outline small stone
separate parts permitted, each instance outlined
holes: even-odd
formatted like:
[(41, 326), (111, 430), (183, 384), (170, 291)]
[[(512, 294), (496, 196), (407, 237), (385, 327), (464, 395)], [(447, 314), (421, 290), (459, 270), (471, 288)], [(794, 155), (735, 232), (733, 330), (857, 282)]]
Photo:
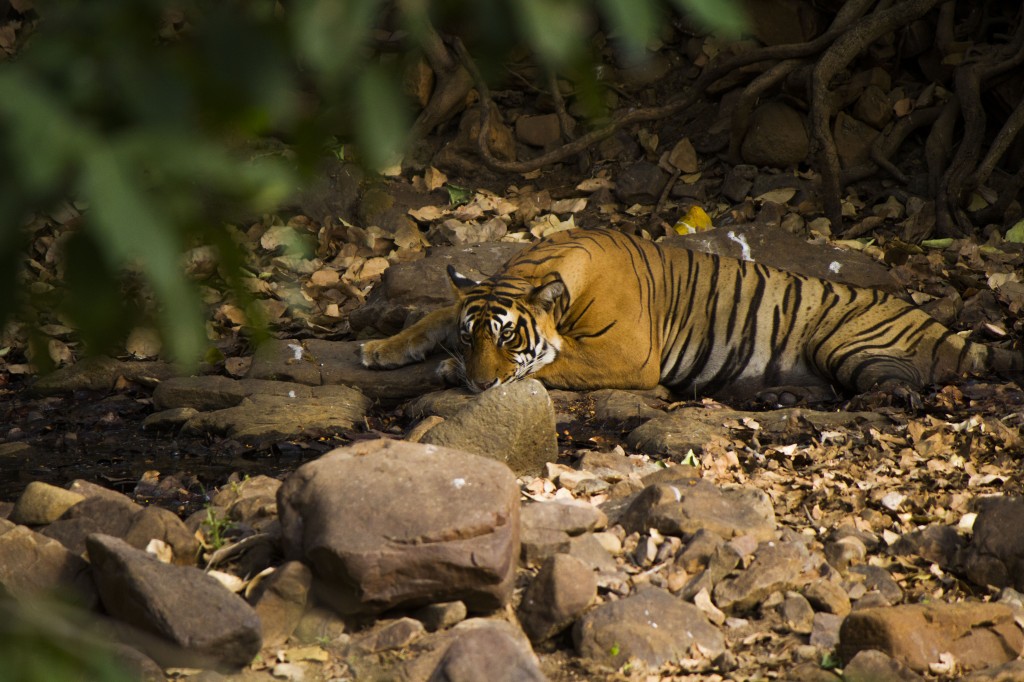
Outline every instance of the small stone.
[(143, 421), (143, 428), (146, 430), (171, 430), (179, 428), (200, 412), (193, 407), (178, 407), (165, 410), (159, 411), (147, 416)]
[(261, 621), (264, 642), (264, 646), (276, 646), (284, 643), (297, 628), (306, 609), (312, 582), (312, 574), (308, 567), (300, 562), (292, 561), (283, 564), (268, 576), (264, 577), (253, 591), (250, 600)]
[(757, 108), (751, 115), (747, 132), (741, 146), (741, 156), (746, 163), (758, 166), (770, 166), (780, 168), (796, 165), (804, 161), (810, 151), (810, 140), (803, 116), (794, 109), (783, 103), (776, 101), (768, 101)]
[(414, 618), (404, 617), (396, 620), (380, 623), (369, 632), (359, 637), (355, 645), (364, 651), (372, 653), (402, 648), (407, 646), (424, 635), (426, 631), (423, 624)]
[(515, 124), (515, 132), (518, 139), (528, 145), (544, 148), (560, 141), (562, 134), (559, 119), (556, 114), (547, 114), (543, 115), (529, 115), (517, 117)]
[(420, 609), (413, 614), (416, 619), (423, 623), (427, 631), (432, 632), (449, 628), (466, 619), (467, 613), (466, 605), (460, 601), (454, 601), (431, 604)]
[(821, 612), (814, 614), (812, 629), (809, 640), (810, 644), (824, 650), (832, 651), (838, 644), (840, 637), (840, 628), (844, 621), (843, 617), (833, 614)]
[(547, 678), (541, 670), (539, 662), (525, 636), (508, 622), (471, 619), (461, 623), (451, 630), (453, 639), (428, 679), (440, 682), (477, 682), (485, 680), (499, 682), (545, 682)]
[(850, 612), (851, 608), (850, 598), (842, 586), (835, 582), (825, 579), (821, 579), (806, 586), (802, 593), (817, 611), (822, 611), (840, 616), (845, 616)]
[(788, 592), (779, 609), (780, 614), (790, 631), (801, 634), (810, 634), (813, 629), (814, 610), (808, 600), (798, 592)]
[(644, 204), (654, 204), (659, 199), (660, 195), (668, 180), (666, 173), (655, 164), (645, 161), (641, 161), (624, 167), (616, 180), (616, 195), (620, 201), (627, 205), (639, 203)]
[(560, 554), (548, 559), (524, 593), (518, 612), (520, 622), (531, 641), (536, 643), (550, 639), (569, 626), (587, 609), (597, 596), (597, 581), (593, 570), (586, 563), (572, 556)]
[(126, 542), (136, 548), (145, 550), (152, 539), (156, 539), (167, 543), (173, 551), (173, 563), (184, 565), (195, 565), (199, 549), (199, 542), (175, 513), (161, 507), (149, 506), (132, 516), (124, 537)]
[(303, 614), (293, 634), (294, 639), (301, 643), (308, 644), (325, 641), (330, 642), (337, 641), (345, 635), (346, 627), (344, 621), (333, 611), (326, 608), (314, 607)]
[(0, 524), (0, 594), (6, 594), (20, 601), (28, 602), (43, 595), (63, 591), (70, 592), (86, 609), (96, 605), (97, 596), (89, 574), (89, 566), (80, 556), (68, 551), (61, 543), (35, 532), (24, 526), (18, 526), (3, 520)]
[(829, 564), (839, 572), (844, 573), (851, 565), (864, 563), (867, 555), (867, 548), (859, 538), (852, 536), (848, 536), (827, 544), (824, 551)]
[(71, 507), (85, 499), (83, 495), (39, 481), (32, 481), (25, 489), (19, 497), (10, 516), (10, 520), (16, 524), (35, 525), (43, 525), (51, 523), (59, 518)]
[(607, 526), (607, 516), (599, 509), (590, 504), (573, 502), (569, 503), (559, 502), (535, 502), (522, 505), (520, 520), (521, 527), (525, 530), (541, 529), (560, 530), (571, 536), (575, 536)]
[(125, 536), (131, 526), (134, 516), (142, 510), (141, 506), (136, 504), (125, 496), (113, 497), (89, 497), (69, 509), (62, 518), (41, 529), (41, 533), (57, 540), (75, 554), (82, 554), (85, 550), (86, 539), (89, 534), (99, 533), (120, 538)]
[(857, 653), (843, 668), (843, 682), (923, 682), (923, 678), (898, 661), (880, 651), (869, 649), (865, 649)]

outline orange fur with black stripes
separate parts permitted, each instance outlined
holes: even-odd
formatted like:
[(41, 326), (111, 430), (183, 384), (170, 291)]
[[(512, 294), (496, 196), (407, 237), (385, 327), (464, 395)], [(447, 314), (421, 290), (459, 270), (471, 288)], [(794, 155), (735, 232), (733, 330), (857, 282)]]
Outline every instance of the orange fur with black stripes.
[(440, 345), (453, 354), (439, 370), (449, 380), (479, 390), (532, 375), (551, 388), (586, 390), (601, 388), (647, 389), (661, 383), (683, 396), (706, 395), (723, 398), (776, 397), (783, 394), (814, 400), (891, 385), (916, 389), (970, 372), (1022, 370), (1024, 354), (969, 342), (913, 306), (886, 293), (793, 274), (762, 265), (659, 244), (611, 230), (574, 230), (557, 233), (512, 258), (498, 274), (478, 283), (448, 268), (458, 302), (431, 314), (391, 338), (366, 342), (361, 352), (364, 365), (376, 368), (396, 367), (418, 360)]

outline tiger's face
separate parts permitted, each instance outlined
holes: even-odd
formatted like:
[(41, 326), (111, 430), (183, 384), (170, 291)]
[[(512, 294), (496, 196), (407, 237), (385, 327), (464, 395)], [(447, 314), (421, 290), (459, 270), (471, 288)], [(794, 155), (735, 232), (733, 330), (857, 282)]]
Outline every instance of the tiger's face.
[(564, 284), (557, 280), (535, 287), (521, 278), (505, 277), (478, 282), (463, 276), (449, 266), (448, 273), (460, 302), (457, 332), (457, 343), (454, 353), (457, 371), (471, 390), (478, 391), (525, 378), (556, 359), (562, 343), (552, 315), (552, 307), (567, 293)]

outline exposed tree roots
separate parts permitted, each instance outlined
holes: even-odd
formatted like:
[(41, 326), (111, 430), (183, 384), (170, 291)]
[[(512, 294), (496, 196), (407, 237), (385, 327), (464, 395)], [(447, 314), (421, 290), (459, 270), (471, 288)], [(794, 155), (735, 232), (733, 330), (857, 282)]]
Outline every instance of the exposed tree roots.
[[(919, 235), (961, 236), (981, 219), (998, 219), (1024, 188), (1024, 171), (1000, 171), (995, 202), (982, 212), (968, 216), (967, 209), (973, 191), (987, 186), (1024, 128), (1024, 94), (1018, 94), (1008, 113), (987, 112), (983, 98), (1024, 63), (1024, 11), (1008, 9), (994, 0), (851, 0), (841, 6), (827, 30), (807, 42), (767, 46), (714, 59), (692, 86), (661, 106), (626, 109), (577, 136), (558, 87), (556, 73), (547, 73), (547, 85), (560, 123), (563, 145), (530, 160), (512, 161), (497, 158), (487, 143), (494, 107), (487, 84), (461, 42), (455, 39), (448, 48), (434, 33), (426, 55), (439, 80), (435, 94), (417, 122), (416, 134), (421, 135), (456, 111), (472, 87), (478, 91), (480, 108), (479, 153), (486, 166), (498, 172), (525, 173), (573, 158), (625, 126), (680, 115), (699, 100), (736, 87), (737, 77), (747, 81), (733, 107), (728, 153), (733, 164), (741, 160), (741, 146), (756, 104), (795, 82), (803, 83), (812, 141), (811, 163), (820, 176), (820, 205), (835, 229), (842, 230), (841, 200), (846, 186), (881, 170), (902, 184), (909, 180), (893, 160), (911, 134), (928, 129), (923, 149), (936, 216), (934, 228)], [(929, 22), (948, 77), (939, 83), (949, 95), (892, 121), (870, 147), (870, 161), (843, 170), (831, 127), (843, 103), (838, 81), (851, 64), (886, 36), (897, 35), (918, 19)], [(892, 71), (902, 70), (900, 63), (891, 63)]]

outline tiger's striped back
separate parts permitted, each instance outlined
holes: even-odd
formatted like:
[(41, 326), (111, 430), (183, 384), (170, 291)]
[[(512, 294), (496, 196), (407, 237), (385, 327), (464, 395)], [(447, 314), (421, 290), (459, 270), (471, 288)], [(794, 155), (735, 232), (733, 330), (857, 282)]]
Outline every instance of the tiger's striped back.
[[(965, 372), (1022, 369), (1022, 355), (967, 342), (915, 307), (883, 292), (792, 274), (762, 265), (655, 243), (610, 230), (576, 230), (559, 233), (516, 256), (498, 275), (465, 291), (459, 319), (467, 372), (478, 387), (535, 374), (549, 386), (576, 390), (603, 387), (649, 388), (660, 382), (682, 393), (745, 398), (777, 386), (832, 387), (859, 392), (892, 380), (916, 387), (944, 381)], [(552, 281), (563, 286), (547, 307), (538, 307), (530, 297)], [(504, 329), (509, 336), (506, 344), (497, 340)]]

